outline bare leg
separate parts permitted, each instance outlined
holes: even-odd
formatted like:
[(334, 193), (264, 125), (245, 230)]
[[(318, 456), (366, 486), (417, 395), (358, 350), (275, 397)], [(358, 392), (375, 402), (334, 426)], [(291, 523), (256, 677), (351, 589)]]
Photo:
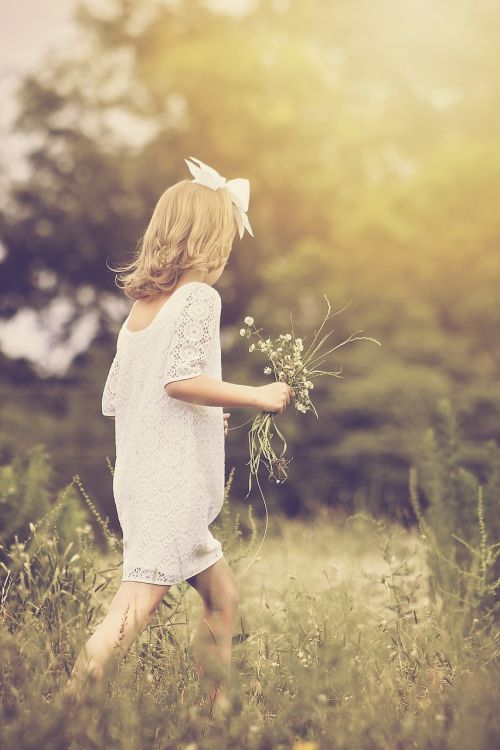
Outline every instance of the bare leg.
[(97, 627), (78, 656), (66, 687), (66, 693), (81, 698), (83, 686), (89, 681), (100, 680), (110, 668), (115, 653), (120, 659), (128, 652), (136, 636), (146, 628), (154, 615), (163, 597), (171, 586), (129, 581), (121, 582), (105, 617)]
[(218, 702), (230, 678), (232, 638), (240, 598), (239, 585), (225, 558), (222, 558), (207, 569), (187, 580), (199, 593), (203, 601), (203, 610), (197, 628), (193, 645), (193, 653), (202, 691), (209, 702), (211, 712)]

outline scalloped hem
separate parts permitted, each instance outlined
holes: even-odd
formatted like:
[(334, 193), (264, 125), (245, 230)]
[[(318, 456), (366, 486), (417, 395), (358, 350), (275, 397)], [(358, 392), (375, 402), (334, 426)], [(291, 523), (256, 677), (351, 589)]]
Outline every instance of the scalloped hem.
[(148, 577), (139, 573), (136, 575), (132, 574), (122, 577), (122, 582), (128, 582), (126, 581), (149, 583), (157, 585), (174, 585), (186, 581), (191, 578), (207, 569), (217, 562), (220, 559), (224, 557), (223, 550), (217, 550), (216, 556), (207, 564), (206, 559), (200, 568), (194, 570), (194, 572), (190, 572), (188, 575), (181, 578), (178, 577), (173, 580), (166, 580), (169, 578), (160, 573), (156, 575), (155, 579), (148, 578)]

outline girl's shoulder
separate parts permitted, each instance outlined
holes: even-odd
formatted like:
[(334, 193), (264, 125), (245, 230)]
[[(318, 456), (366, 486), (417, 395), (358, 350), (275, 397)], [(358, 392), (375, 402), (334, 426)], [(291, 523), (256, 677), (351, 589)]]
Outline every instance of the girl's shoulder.
[(186, 297), (184, 298), (187, 303), (194, 299), (196, 300), (214, 302), (220, 305), (222, 301), (220, 294), (213, 286), (205, 282), (194, 281), (187, 284), (184, 286), (191, 286), (191, 289), (188, 288)]
[(188, 283), (192, 284), (195, 290), (198, 289), (200, 294), (203, 296), (218, 298), (220, 299), (220, 295), (217, 289), (216, 289), (211, 285), (206, 282), (195, 281)]

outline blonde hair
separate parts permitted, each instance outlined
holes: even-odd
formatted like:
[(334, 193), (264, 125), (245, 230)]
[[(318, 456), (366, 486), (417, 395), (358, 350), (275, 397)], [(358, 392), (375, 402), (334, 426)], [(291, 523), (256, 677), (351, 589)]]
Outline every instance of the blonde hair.
[(168, 292), (174, 288), (183, 272), (187, 270), (202, 270), (209, 272), (219, 267), (227, 261), (237, 229), (234, 207), (228, 191), (223, 188), (215, 189), (184, 179), (169, 187), (158, 200), (147, 228), (137, 244), (132, 261), (122, 267), (109, 269), (120, 273), (115, 278), (115, 283), (130, 299), (139, 299), (159, 293)]

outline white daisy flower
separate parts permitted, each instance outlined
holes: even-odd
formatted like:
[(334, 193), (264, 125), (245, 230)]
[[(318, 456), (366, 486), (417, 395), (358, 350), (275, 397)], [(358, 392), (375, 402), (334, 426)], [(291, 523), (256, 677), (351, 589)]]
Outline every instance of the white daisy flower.
[(249, 352), (253, 352), (255, 349), (255, 345), (253, 342), (249, 347)]
[(250, 316), (246, 316), (248, 317), (245, 317), (244, 322), (246, 325), (253, 325), (254, 322), (254, 318)]
[(267, 366), (263, 369), (264, 374), (268, 375), (272, 373), (272, 371), (271, 367)]
[(241, 330), (240, 328), (240, 336), (245, 336), (246, 332), (246, 330), (242, 328)]

